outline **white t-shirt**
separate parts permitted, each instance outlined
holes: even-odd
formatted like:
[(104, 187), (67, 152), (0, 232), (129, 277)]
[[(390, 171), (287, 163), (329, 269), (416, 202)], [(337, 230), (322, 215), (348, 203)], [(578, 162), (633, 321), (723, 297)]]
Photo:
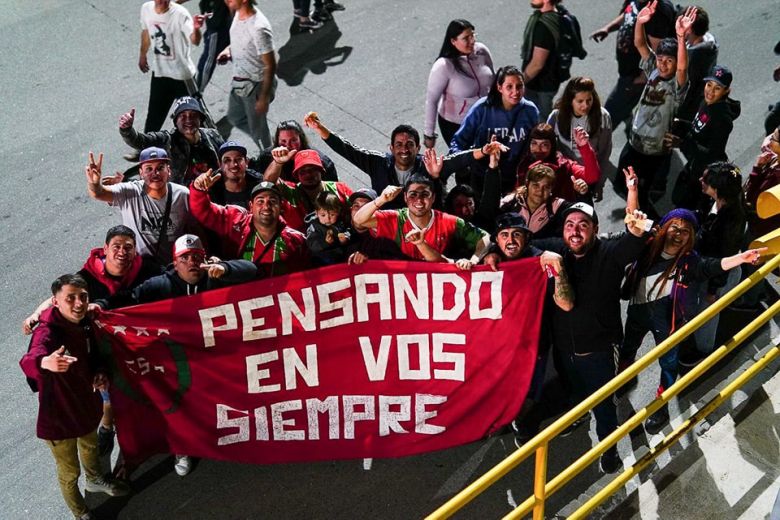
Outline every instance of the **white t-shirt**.
[(230, 47), (233, 64), (234, 77), (247, 78), (255, 82), (261, 82), (263, 73), (264, 65), (260, 56), (274, 52), (273, 35), (270, 23), (266, 17), (257, 9), (254, 15), (244, 20), (240, 20), (238, 13), (234, 16), (230, 31)]
[(164, 14), (155, 13), (153, 0), (142, 4), (140, 18), (142, 29), (147, 30), (151, 41), (151, 45), (147, 55), (148, 62), (155, 75), (180, 80), (188, 80), (193, 78), (196, 72), (196, 68), (191, 58), (191, 47), (190, 36), (193, 31), (193, 20), (187, 9), (179, 4), (172, 2)]
[(189, 192), (186, 187), (173, 183), (167, 184), (171, 194), (171, 206), (166, 233), (167, 242), (161, 245), (159, 253), (155, 255), (167, 201), (167, 196), (160, 199), (153, 199), (146, 194), (143, 188), (144, 183), (140, 180), (121, 183), (112, 187), (113, 197), (112, 206), (119, 208), (122, 219), (122, 223), (132, 229), (136, 234), (137, 251), (143, 256), (157, 258), (164, 266), (172, 260), (172, 248), (176, 238), (187, 232), (187, 224), (189, 220)]

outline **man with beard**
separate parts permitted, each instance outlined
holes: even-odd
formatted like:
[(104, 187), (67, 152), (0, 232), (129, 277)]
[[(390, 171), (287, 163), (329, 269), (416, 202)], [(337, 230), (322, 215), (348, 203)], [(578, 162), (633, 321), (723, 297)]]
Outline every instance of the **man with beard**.
[[(598, 238), (598, 217), (593, 207), (580, 201), (563, 211), (563, 238), (554, 238), (540, 241), (534, 245), (563, 255), (563, 264), (576, 297), (572, 310), (564, 311), (557, 307), (553, 308), (551, 323), (553, 345), (572, 390), (574, 403), (582, 400), (602, 387), (616, 375), (616, 362), (618, 349), (623, 337), (620, 304), (620, 290), (626, 266), (638, 258), (645, 244), (646, 216), (638, 210), (626, 215), (627, 232), (605, 239)], [(616, 403), (612, 395), (594, 408), (597, 435), (601, 441), (618, 427)], [(616, 446), (612, 446), (601, 456), (601, 467), (605, 473), (615, 473), (622, 465)], [(580, 425), (589, 416), (585, 416), (571, 426)]]
[(221, 173), (213, 176), (207, 172), (197, 178), (190, 187), (190, 199), (193, 216), (206, 228), (217, 233), (222, 239), (221, 249), (232, 258), (241, 258), (253, 262), (258, 268), (258, 277), (262, 278), (275, 276), (303, 270), (309, 267), (310, 261), (304, 234), (291, 228), (280, 218), (282, 197), (278, 185), (265, 181), (258, 183), (251, 192), (248, 210), (233, 205), (221, 206), (210, 201), (208, 190), (220, 179)]
[(171, 181), (187, 186), (199, 175), (210, 168), (215, 170), (220, 166), (218, 149), (225, 141), (216, 129), (202, 127), (205, 115), (199, 101), (193, 97), (185, 96), (175, 100), (173, 104), (174, 109), (172, 117), (175, 129), (171, 131), (165, 130), (140, 133), (133, 128), (135, 108), (119, 117), (119, 132), (125, 142), (130, 146), (138, 150), (154, 146), (165, 149), (170, 154), (171, 166)]
[[(462, 250), (469, 251), (472, 255), (470, 259), (462, 259), (457, 262), (459, 267), (466, 269), (479, 262), (489, 243), (489, 235), (484, 231), (455, 216), (433, 209), (435, 196), (433, 182), (428, 176), (415, 175), (408, 179), (404, 187), (388, 186), (378, 198), (360, 208), (353, 217), (353, 225), (369, 229), (375, 237), (394, 240), (404, 254), (412, 259), (433, 261), (448, 260), (444, 255), (454, 251)], [(397, 197), (403, 191), (406, 208), (395, 210), (376, 211)]]

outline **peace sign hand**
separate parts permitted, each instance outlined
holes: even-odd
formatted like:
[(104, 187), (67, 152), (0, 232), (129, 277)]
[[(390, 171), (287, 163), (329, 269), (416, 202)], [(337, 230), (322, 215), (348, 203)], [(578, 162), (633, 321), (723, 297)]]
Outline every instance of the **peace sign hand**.
[(99, 186), (101, 182), (102, 171), (103, 153), (99, 154), (97, 162), (95, 162), (94, 155), (91, 150), (88, 155), (89, 159), (85, 171), (88, 183), (90, 186), (95, 187)]

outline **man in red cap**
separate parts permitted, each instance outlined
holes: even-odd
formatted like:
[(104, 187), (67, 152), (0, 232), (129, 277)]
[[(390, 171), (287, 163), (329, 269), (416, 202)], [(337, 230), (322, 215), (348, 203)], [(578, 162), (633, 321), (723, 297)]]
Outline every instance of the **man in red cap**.
[(265, 181), (261, 182), (254, 187), (250, 195), (248, 210), (234, 205), (221, 206), (211, 202), (208, 191), (222, 177), (219, 173), (213, 176), (208, 172), (198, 177), (190, 186), (190, 201), (192, 214), (202, 225), (218, 234), (222, 239), (222, 251), (233, 258), (242, 258), (253, 262), (258, 268), (258, 277), (264, 278), (303, 270), (309, 267), (309, 254), (303, 233), (297, 231), (286, 225), (280, 217), (281, 213), (282, 196), (277, 184)]
[[(273, 160), (280, 165), (292, 160), (294, 161), (293, 177), (299, 182), (293, 185), (279, 179), (280, 168), (277, 172), (266, 173), (265, 181), (276, 182), (282, 196), (282, 214), (288, 226), (303, 232), (306, 227), (304, 220), (306, 215), (314, 211), (314, 201), (321, 192), (325, 191), (335, 193), (339, 198), (344, 208), (348, 207), (347, 201), (353, 190), (343, 182), (333, 181), (322, 181), (322, 176), (325, 171), (318, 152), (312, 149), (302, 150), (290, 150), (285, 147), (277, 147), (272, 152)], [(349, 221), (347, 211), (342, 217), (344, 221)]]

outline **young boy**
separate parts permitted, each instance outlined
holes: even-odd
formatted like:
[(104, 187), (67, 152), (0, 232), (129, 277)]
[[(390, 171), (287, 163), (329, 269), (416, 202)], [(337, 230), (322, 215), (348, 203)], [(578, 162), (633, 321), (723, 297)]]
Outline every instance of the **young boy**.
[(307, 226), (306, 241), (315, 265), (329, 265), (346, 261), (348, 255), (346, 247), (351, 241), (352, 237), (345, 224), (340, 219), (343, 209), (340, 199), (336, 194), (322, 191), (317, 197), (314, 202), (315, 211), (307, 216), (306, 220)]
[(115, 496), (126, 494), (127, 489), (115, 483), (106, 482), (101, 476), (98, 451), (97, 430), (102, 414), (102, 405), (99, 390), (104, 390), (108, 383), (106, 376), (96, 368), (96, 352), (87, 315), (89, 300), (86, 281), (79, 275), (63, 275), (52, 283), (53, 306), (41, 314), (39, 324), (33, 333), (28, 351), (19, 362), (32, 389), (39, 393), (39, 410), (37, 422), (37, 436), (47, 443), (55, 459), (59, 483), (64, 500), (76, 518), (87, 519), (92, 517), (78, 486), (81, 459), (86, 475), (86, 491), (100, 492)]
[(640, 207), (652, 218), (657, 219), (658, 215), (650, 203), (649, 192), (656, 175), (665, 183), (670, 161), (670, 147), (664, 143), (664, 138), (671, 129), (675, 114), (686, 95), (688, 86), (686, 38), (696, 17), (696, 7), (690, 7), (677, 19), (675, 27), (676, 39), (668, 38), (662, 40), (654, 53), (648, 46), (644, 28), (655, 12), (658, 0), (653, 0), (641, 10), (637, 16), (634, 35), (634, 43), (642, 59), (640, 66), (649, 77), (633, 119), (629, 140), (621, 153), (617, 171), (621, 172), (631, 165), (637, 173), (639, 184)]

